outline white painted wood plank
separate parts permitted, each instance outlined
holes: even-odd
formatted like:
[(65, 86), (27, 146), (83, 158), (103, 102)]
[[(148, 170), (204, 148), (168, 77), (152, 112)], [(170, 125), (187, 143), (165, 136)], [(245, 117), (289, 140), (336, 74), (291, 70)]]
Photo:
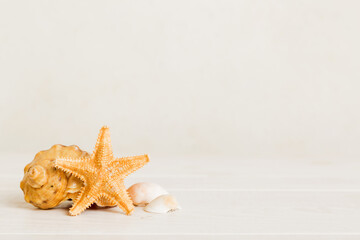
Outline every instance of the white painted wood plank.
[[(135, 183), (142, 182), (151, 182), (158, 183), (170, 192), (177, 191), (201, 191), (205, 190), (212, 191), (258, 191), (262, 190), (267, 191), (311, 191), (360, 191), (360, 178), (350, 176), (336, 177), (299, 177), (301, 176), (293, 177), (286, 176), (280, 177), (270, 177), (252, 176), (254, 177), (218, 176), (175, 176), (171, 177), (135, 174), (133, 175), (129, 175), (125, 181), (125, 185), (128, 187)], [(0, 190), (12, 190), (17, 189), (21, 191), (19, 186), (22, 176), (4, 176), (0, 176)]]
[(88, 210), (78, 217), (68, 217), (66, 208), (61, 208), (44, 211), (35, 208), (24, 201), (19, 185), (23, 172), (23, 167), (33, 158), (28, 155), (9, 154), (0, 156), (1, 161), (8, 160), (7, 168), (0, 168), (0, 238), (13, 239), (41, 239), (56, 238), (53, 234), (60, 234), (57, 239), (93, 239), (97, 238), (110, 239), (142, 239), (150, 237), (161, 239), (248, 239), (360, 239), (360, 178), (358, 173), (360, 162), (351, 160), (314, 160), (292, 161), (284, 159), (247, 159), (225, 158), (218, 161), (214, 158), (199, 157), (185, 158), (175, 158), (153, 157), (150, 164), (127, 178), (126, 185), (142, 181), (149, 181), (161, 184), (178, 198), (183, 208), (182, 211), (164, 215), (148, 214), (138, 207), (132, 217), (124, 216), (118, 208)]
[(178, 239), (185, 240), (219, 240), (217, 239), (226, 240), (315, 240), (359, 240), (360, 236), (358, 235), (350, 234), (346, 235), (342, 234), (341, 235), (335, 234), (240, 234), (231, 234), (225, 235), (211, 234), (179, 234), (175, 235), (171, 234), (142, 234), (120, 235), (108, 234), (104, 233), (97, 235), (75, 234), (67, 234), (61, 233), (57, 235), (43, 234), (42, 235), (36, 234), (31, 235), (15, 234), (10, 235), (6, 234), (0, 235), (3, 239), (12, 240), (22, 240), (26, 237), (27, 240), (64, 240), (62, 239), (71, 240), (120, 240), (150, 240), (148, 239), (165, 240), (171, 239), (178, 240)]
[[(136, 172), (128, 176), (126, 180), (126, 185), (129, 186), (134, 183), (144, 181), (154, 182), (162, 185), (170, 191), (218, 190), (222, 191), (229, 190), (302, 190), (360, 190), (360, 174), (357, 173), (360, 168), (360, 161), (342, 159), (341, 161), (328, 159), (318, 160), (312, 160), (304, 159), (299, 161), (284, 159), (251, 159), (229, 158), (219, 159), (215, 157), (155, 157), (150, 158), (151, 162)], [(5, 168), (0, 169), (0, 190), (10, 190), (19, 188), (19, 183), (22, 178), (24, 166), (32, 160), (33, 156), (32, 154), (19, 155), (19, 154), (0, 155), (1, 161), (5, 161), (12, 162)]]
[(181, 211), (163, 215), (146, 213), (138, 207), (132, 216), (124, 216), (118, 208), (98, 209), (91, 209), (86, 211), (78, 217), (71, 217), (67, 215), (67, 210), (62, 208), (50, 210), (40, 210), (23, 201), (20, 191), (8, 191), (0, 195), (0, 209), (2, 213), (0, 219), (0, 232), (4, 234), (13, 234), (17, 233), (30, 234), (56, 234), (65, 230), (67, 234), (99, 234), (103, 233), (116, 235), (163, 234), (179, 235), (184, 234), (218, 234), (223, 235), (266, 234), (360, 234), (360, 192), (352, 193), (346, 192), (342, 193), (330, 192), (220, 192), (177, 192), (176, 196), (183, 207)]

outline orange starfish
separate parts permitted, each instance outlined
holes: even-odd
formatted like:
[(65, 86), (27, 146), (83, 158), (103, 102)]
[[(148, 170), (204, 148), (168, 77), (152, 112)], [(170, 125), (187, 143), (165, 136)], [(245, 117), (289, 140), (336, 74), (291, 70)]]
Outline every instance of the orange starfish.
[(57, 158), (55, 162), (56, 167), (81, 179), (85, 183), (69, 212), (73, 216), (78, 215), (95, 202), (119, 206), (127, 215), (130, 215), (134, 208), (132, 201), (129, 196), (124, 185), (124, 178), (131, 173), (145, 165), (149, 160), (148, 155), (143, 155), (131, 157), (118, 158), (114, 158), (112, 150), (109, 128), (105, 126), (101, 128), (93, 154), (89, 157), (76, 159), (62, 158)]

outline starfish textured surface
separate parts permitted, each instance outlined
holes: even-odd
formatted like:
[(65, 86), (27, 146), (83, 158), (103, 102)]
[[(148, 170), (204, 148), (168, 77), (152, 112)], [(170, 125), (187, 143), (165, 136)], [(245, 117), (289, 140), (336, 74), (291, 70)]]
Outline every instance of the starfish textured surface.
[(114, 158), (111, 143), (109, 128), (105, 126), (101, 128), (94, 151), (90, 157), (77, 159), (63, 158), (57, 158), (55, 164), (56, 167), (79, 178), (84, 182), (84, 186), (75, 200), (73, 205), (69, 210), (70, 215), (75, 216), (79, 214), (89, 207), (95, 202), (105, 203), (119, 206), (128, 216), (134, 209), (133, 203), (126, 190), (124, 183), (124, 178), (131, 173), (145, 165), (149, 160), (148, 155), (143, 155), (130, 157)]

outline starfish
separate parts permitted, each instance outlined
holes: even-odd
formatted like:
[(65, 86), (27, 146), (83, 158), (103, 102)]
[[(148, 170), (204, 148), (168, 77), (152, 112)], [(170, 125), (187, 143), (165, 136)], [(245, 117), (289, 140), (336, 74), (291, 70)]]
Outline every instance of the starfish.
[(145, 165), (149, 160), (148, 155), (143, 155), (130, 157), (114, 158), (112, 150), (109, 128), (105, 126), (101, 128), (94, 151), (90, 157), (78, 158), (79, 159), (61, 158), (57, 158), (55, 161), (55, 167), (56, 167), (79, 178), (83, 181), (84, 185), (69, 211), (70, 215), (75, 216), (79, 214), (96, 202), (108, 205), (117, 205), (129, 216), (134, 209), (133, 203), (126, 190), (124, 183), (124, 178), (131, 173)]

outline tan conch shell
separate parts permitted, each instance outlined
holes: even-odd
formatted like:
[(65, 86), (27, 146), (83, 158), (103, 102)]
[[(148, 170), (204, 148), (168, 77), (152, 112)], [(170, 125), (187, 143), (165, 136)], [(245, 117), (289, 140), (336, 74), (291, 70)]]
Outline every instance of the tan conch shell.
[(67, 174), (60, 170), (55, 168), (54, 163), (56, 157), (69, 157), (73, 158), (88, 157), (89, 155), (87, 152), (83, 151), (74, 145), (68, 146), (58, 144), (51, 147), (50, 149), (37, 153), (33, 161), (24, 167), (24, 177), (20, 184), (20, 187), (23, 191), (25, 200), (33, 205), (42, 209), (46, 209), (55, 207), (65, 200), (75, 198), (83, 185), (82, 181), (69, 174)]

